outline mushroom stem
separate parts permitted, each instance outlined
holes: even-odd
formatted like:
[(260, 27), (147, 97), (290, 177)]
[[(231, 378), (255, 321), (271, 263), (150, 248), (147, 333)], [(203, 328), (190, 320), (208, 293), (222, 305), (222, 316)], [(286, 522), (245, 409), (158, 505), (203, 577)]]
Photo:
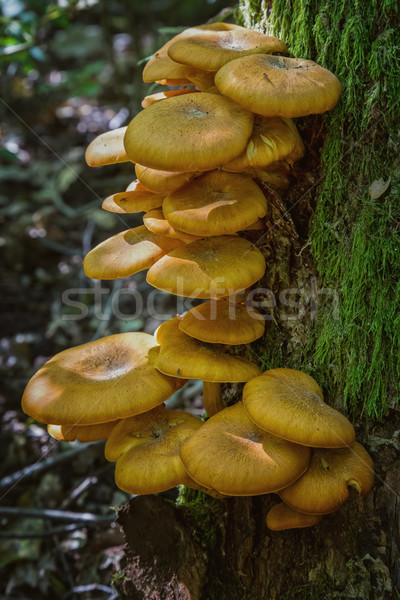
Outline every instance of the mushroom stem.
[(204, 407), (207, 412), (208, 416), (212, 416), (219, 412), (225, 408), (221, 396), (221, 392), (220, 383), (203, 381), (203, 401)]

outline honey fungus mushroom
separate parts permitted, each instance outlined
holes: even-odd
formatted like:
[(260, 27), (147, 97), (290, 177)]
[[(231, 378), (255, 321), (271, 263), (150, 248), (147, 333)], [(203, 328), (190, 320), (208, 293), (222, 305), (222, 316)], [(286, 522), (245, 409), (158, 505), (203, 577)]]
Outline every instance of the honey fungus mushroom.
[(162, 405), (150, 411), (121, 421), (113, 430), (108, 438), (105, 449), (105, 456), (108, 461), (116, 462), (115, 481), (121, 489), (133, 494), (150, 494), (164, 491), (183, 483), (187, 480), (186, 472), (179, 453), (182, 446), (202, 425), (202, 421), (196, 417), (184, 411), (168, 410)]
[(134, 117), (128, 126), (124, 139), (124, 144), (127, 155), (131, 161), (157, 170), (174, 171), (204, 171), (214, 169), (238, 156), (244, 149), (252, 131), (254, 115), (224, 96), (204, 93), (199, 93), (168, 98), (147, 108)]
[(222, 494), (240, 496), (266, 494), (283, 488), (299, 478), (309, 465), (310, 449), (304, 446), (299, 446), (263, 431), (248, 418), (242, 401), (230, 407), (226, 408), (210, 418), (190, 439), (181, 449), (181, 458), (190, 477), (202, 485), (216, 490)]
[(354, 442), (349, 448), (321, 448), (313, 449), (310, 464), (305, 474), (296, 482), (280, 492), (281, 499), (292, 508), (307, 514), (327, 514), (335, 511), (345, 502), (349, 495), (349, 487), (354, 487), (360, 496), (364, 496), (371, 490), (374, 478), (373, 463), (368, 453), (359, 442)]
[(323, 400), (322, 390), (314, 379), (305, 373), (293, 369), (277, 368), (265, 372), (259, 377), (252, 379), (245, 387), (243, 393), (244, 406), (250, 418), (262, 428), (274, 434), (297, 443), (313, 447), (338, 448), (351, 445), (355, 438), (355, 432), (353, 427), (346, 417), (326, 404)]
[(162, 403), (176, 391), (178, 383), (176, 379), (164, 375), (157, 370), (148, 358), (148, 351), (157, 345), (153, 337), (145, 333), (122, 333), (105, 337), (101, 339), (68, 349), (56, 355), (41, 367), (31, 379), (26, 388), (22, 400), (22, 410), (40, 422), (55, 425), (90, 425), (112, 421), (150, 410)]
[(249, 287), (258, 281), (264, 274), (266, 266), (262, 253), (250, 242), (238, 236), (213, 236), (187, 244), (170, 252), (154, 264), (147, 273), (147, 281), (152, 286), (180, 296), (208, 299), (217, 299), (232, 295)]

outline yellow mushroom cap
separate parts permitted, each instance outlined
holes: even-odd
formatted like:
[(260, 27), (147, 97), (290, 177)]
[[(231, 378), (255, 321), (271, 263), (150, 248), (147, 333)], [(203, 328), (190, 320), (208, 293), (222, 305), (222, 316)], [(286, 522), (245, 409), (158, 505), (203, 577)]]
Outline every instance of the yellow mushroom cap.
[(336, 448), (351, 445), (355, 438), (355, 432), (352, 425), (344, 415), (332, 408), (323, 401), (323, 392), (312, 377), (300, 371), (292, 369), (279, 368), (264, 372), (261, 376), (254, 379), (245, 386), (243, 393), (244, 404), (250, 418), (254, 420), (259, 426), (268, 431), (296, 443), (314, 447)]
[(169, 90), (152, 94), (147, 96), (142, 100), (141, 105), (143, 108), (147, 108), (153, 104), (157, 102), (161, 101), (169, 97), (178, 96), (191, 93), (197, 93), (200, 91), (195, 89), (191, 88), (184, 87), (184, 88), (173, 90)]
[(336, 511), (345, 501), (349, 495), (349, 486), (354, 487), (361, 496), (365, 496), (372, 488), (374, 476), (372, 459), (360, 443), (354, 442), (351, 447), (331, 449), (319, 448), (313, 450), (309, 467), (305, 474), (296, 482), (280, 492), (281, 499), (287, 504), (296, 510), (309, 514), (326, 514)]
[(110, 195), (103, 201), (102, 208), (111, 212), (114, 212), (122, 214), (128, 214), (149, 211), (160, 207), (166, 195), (151, 191), (141, 184), (139, 180), (135, 180), (130, 184), (125, 192), (120, 192)]
[(216, 299), (232, 295), (251, 286), (263, 276), (265, 271), (265, 260), (262, 254), (253, 244), (238, 236), (216, 236), (193, 242), (175, 250), (166, 255), (150, 268), (147, 277), (148, 283), (154, 287), (181, 296), (209, 299)]
[(128, 162), (129, 158), (127, 157), (123, 142), (124, 137), (127, 127), (124, 127), (106, 132), (96, 137), (89, 145), (86, 151), (85, 158), (88, 165), (94, 167), (124, 162)]
[(157, 356), (154, 352), (155, 367), (163, 373), (175, 376), (184, 379), (199, 379), (212, 382), (241, 382), (246, 381), (260, 374), (260, 368), (249, 360), (241, 357), (227, 354), (224, 347), (203, 342), (187, 335), (179, 329), (180, 318), (176, 317), (161, 324), (157, 331), (157, 341), (162, 344), (160, 350), (156, 349)]
[(168, 54), (168, 50), (176, 41), (199, 31), (210, 30), (214, 30), (221, 31), (234, 29), (238, 26), (220, 22), (222, 23), (213, 23), (187, 29), (183, 31), (164, 44), (151, 58), (146, 64), (143, 71), (143, 81), (148, 83), (156, 81), (168, 85), (180, 85), (188, 83), (202, 84), (201, 79), (204, 74), (208, 75), (202, 70), (177, 63), (170, 58)]
[(143, 217), (144, 224), (149, 230), (158, 235), (183, 240), (189, 242), (201, 239), (199, 236), (194, 236), (177, 230), (167, 221), (161, 209), (155, 209), (146, 213)]
[(174, 410), (168, 410), (162, 405), (150, 411), (121, 421), (113, 430), (106, 443), (105, 452), (106, 459), (116, 463), (115, 478), (118, 487), (132, 494), (148, 494), (161, 492), (176, 486), (184, 482), (186, 478), (186, 472), (179, 453), (182, 446), (203, 424), (201, 420), (186, 412)]
[(197, 173), (195, 172), (178, 172), (162, 171), (136, 164), (135, 167), (136, 174), (142, 185), (153, 192), (166, 194), (177, 189), (195, 177)]
[(121, 232), (104, 241), (89, 252), (86, 256), (83, 263), (85, 275), (93, 279), (115, 279), (129, 276), (150, 267), (164, 255), (184, 244), (181, 240), (164, 237), (154, 234), (143, 225), (132, 229)]
[(253, 114), (243, 109), (226, 97), (204, 92), (169, 98), (153, 105), (136, 115), (129, 125), (124, 138), (124, 144), (129, 159), (136, 163), (156, 169), (170, 171), (202, 171), (214, 169), (234, 158), (243, 151), (251, 134), (253, 125)]
[(113, 335), (66, 350), (54, 356), (32, 377), (25, 390), (22, 400), (22, 410), (40, 422), (62, 425), (89, 425), (108, 422), (150, 410), (163, 402), (176, 391), (177, 384), (175, 380), (160, 373), (148, 359), (148, 351), (157, 345), (153, 336), (143, 333), (126, 333)]
[(202, 303), (203, 304), (192, 309), (185, 314), (179, 322), (179, 328), (185, 333), (190, 336), (208, 343), (215, 343), (233, 345), (250, 343), (263, 335), (265, 327), (265, 322), (262, 315), (252, 307), (246, 305), (232, 304), (224, 300), (219, 300)]
[(221, 31), (196, 30), (182, 38), (174, 41), (168, 48), (168, 55), (174, 61), (209, 71), (217, 71), (229, 61), (248, 54), (287, 52), (286, 44), (277, 38), (265, 35), (260, 32), (240, 27), (232, 30)]
[(272, 507), (268, 513), (266, 519), (266, 523), (268, 528), (275, 531), (309, 527), (315, 525), (322, 519), (322, 515), (309, 515), (296, 511), (282, 502)]
[(283, 119), (279, 117), (266, 117), (256, 116), (252, 135), (248, 144), (244, 152), (234, 160), (222, 166), (222, 169), (231, 172), (240, 172), (250, 167), (257, 168), (264, 168), (271, 164), (287, 157), (294, 161), (299, 159), (304, 153), (304, 145), (294, 123), (291, 119)]
[(230, 62), (222, 67), (215, 76), (215, 85), (222, 94), (230, 98), (248, 110), (266, 116), (277, 116), (290, 118), (323, 113), (333, 108), (339, 99), (341, 91), (341, 85), (337, 78), (328, 70), (309, 60), (276, 56), (254, 54), (250, 56), (245, 56)]
[(259, 218), (264, 217), (267, 212), (267, 201), (259, 186), (248, 175), (242, 174), (225, 173), (215, 169), (198, 177), (177, 190), (167, 195), (163, 203), (163, 213), (171, 225), (177, 229), (193, 235), (204, 236), (211, 236), (231, 234), (243, 229), (252, 224)]
[(118, 419), (114, 421), (90, 425), (57, 425), (49, 424), (47, 428), (49, 435), (60, 441), (71, 442), (78, 440), (82, 443), (87, 443), (102, 440), (108, 438), (112, 430), (119, 421)]
[(181, 449), (181, 456), (188, 474), (201, 485), (214, 489), (223, 494), (236, 496), (259, 495), (277, 491), (299, 478), (307, 468), (310, 456), (310, 450), (304, 446), (299, 446), (268, 433), (257, 427), (248, 417), (242, 403), (226, 408), (209, 419)]

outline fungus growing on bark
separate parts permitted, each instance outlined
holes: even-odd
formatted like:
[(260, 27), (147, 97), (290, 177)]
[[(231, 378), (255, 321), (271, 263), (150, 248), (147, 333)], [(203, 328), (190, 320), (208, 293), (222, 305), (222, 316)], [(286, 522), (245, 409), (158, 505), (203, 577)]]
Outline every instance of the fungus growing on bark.
[(300, 371), (289, 369), (279, 368), (267, 371), (247, 384), (244, 389), (243, 396), (244, 405), (250, 418), (262, 428), (291, 441), (313, 447), (338, 448), (351, 445), (355, 438), (355, 432), (353, 427), (346, 417), (326, 404), (323, 400), (322, 390), (312, 377)]
[(216, 299), (232, 295), (251, 286), (263, 276), (265, 271), (265, 260), (262, 254), (256, 247), (246, 240), (237, 236), (216, 236), (193, 242), (171, 252), (155, 263), (149, 270), (147, 276), (148, 283), (154, 287), (182, 296), (209, 299)]
[(131, 161), (155, 169), (170, 171), (202, 171), (214, 169), (238, 156), (244, 149), (252, 131), (254, 116), (227, 98), (219, 95), (202, 93), (169, 98), (153, 105), (136, 115), (127, 128), (124, 139), (125, 150)]
[(162, 374), (156, 369), (148, 358), (148, 351), (157, 345), (153, 337), (144, 333), (126, 333), (113, 335), (66, 350), (56, 355), (41, 367), (27, 385), (22, 400), (22, 410), (40, 422), (57, 425), (90, 425), (112, 421), (147, 411), (162, 403), (177, 390), (177, 380)]
[(322, 519), (322, 515), (309, 515), (296, 511), (284, 503), (281, 502), (271, 508), (267, 515), (266, 520), (267, 527), (272, 530), (277, 531), (299, 528), (311, 527), (318, 523)]
[(193, 235), (202, 236), (211, 236), (228, 235), (244, 229), (252, 224), (259, 218), (264, 217), (267, 212), (267, 201), (259, 186), (249, 176), (242, 174), (225, 173), (218, 170), (214, 170), (199, 176), (185, 185), (167, 195), (163, 203), (163, 212), (167, 220), (177, 229)]
[(92, 279), (105, 279), (110, 280), (129, 276), (150, 267), (164, 255), (184, 244), (181, 240), (164, 237), (154, 234), (143, 225), (132, 229), (124, 231), (109, 238), (90, 251), (86, 256), (83, 263), (85, 274)]
[(296, 482), (280, 492), (281, 499), (292, 508), (307, 514), (326, 514), (336, 511), (345, 502), (349, 495), (349, 487), (354, 487), (360, 496), (365, 496), (372, 488), (374, 476), (372, 459), (360, 443), (354, 442), (352, 446), (345, 448), (326, 449), (322, 448), (313, 449), (310, 464), (305, 474)]
[(189, 242), (195, 241), (202, 238), (201, 237), (185, 233), (174, 228), (166, 219), (161, 209), (155, 209), (146, 213), (143, 217), (143, 222), (146, 227), (155, 234), (182, 240)]
[(88, 165), (92, 167), (102, 166), (129, 161), (129, 158), (127, 157), (123, 142), (127, 127), (124, 127), (109, 131), (98, 136), (90, 143), (86, 151), (85, 158)]
[(173, 41), (168, 48), (168, 56), (176, 62), (208, 71), (217, 71), (229, 61), (248, 54), (287, 52), (286, 44), (276, 37), (264, 35), (263, 33), (241, 27), (237, 27), (230, 30), (215, 30), (197, 29), (187, 30), (186, 35)]
[(307, 468), (310, 457), (310, 449), (304, 446), (299, 446), (270, 434), (257, 427), (249, 418), (241, 401), (211, 417), (192, 437), (181, 449), (181, 456), (186, 469), (191, 478), (206, 487), (210, 487), (223, 494), (239, 496), (258, 495), (278, 491), (299, 478)]
[(109, 196), (103, 201), (102, 208), (111, 212), (134, 213), (152, 210), (161, 207), (164, 199), (165, 195), (151, 191), (141, 184), (140, 180), (134, 180), (128, 187), (125, 192), (118, 192)]
[(219, 70), (215, 77), (215, 85), (223, 95), (230, 98), (246, 109), (255, 113), (270, 117), (276, 116), (290, 118), (323, 113), (330, 110), (336, 105), (341, 93), (341, 86), (339, 81), (331, 72), (312, 61), (301, 59), (267, 55), (254, 54), (230, 61)]
[(108, 438), (112, 430), (119, 421), (120, 420), (90, 425), (57, 425), (49, 424), (47, 427), (48, 433), (54, 438), (60, 441), (71, 442), (78, 440), (82, 443), (87, 443), (102, 440)]
[(175, 172), (158, 170), (136, 164), (134, 169), (139, 180), (145, 188), (152, 191), (152, 192), (166, 194), (177, 189), (191, 180), (200, 173), (196, 172)]
[(196, 417), (184, 411), (168, 410), (162, 405), (150, 411), (122, 420), (113, 430), (108, 438), (105, 449), (105, 458), (112, 462), (116, 462), (115, 479), (119, 488), (133, 494), (151, 494), (167, 490), (185, 482), (186, 478), (186, 472), (179, 453), (182, 446), (202, 425), (202, 421)]
[(187, 335), (208, 343), (233, 345), (246, 344), (250, 343), (263, 335), (265, 328), (265, 321), (262, 315), (256, 310), (250, 306), (239, 304), (232, 304), (223, 299), (221, 300), (206, 302), (190, 310), (183, 316), (179, 322), (179, 328)]

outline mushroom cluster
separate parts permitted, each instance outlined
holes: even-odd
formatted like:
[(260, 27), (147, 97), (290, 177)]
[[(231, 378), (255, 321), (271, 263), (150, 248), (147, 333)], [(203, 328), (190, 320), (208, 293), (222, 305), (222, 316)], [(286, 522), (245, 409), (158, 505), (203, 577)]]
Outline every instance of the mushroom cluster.
[[(105, 240), (86, 255), (83, 268), (88, 277), (96, 279), (125, 278), (148, 268), (147, 281), (151, 286), (181, 296), (206, 300), (203, 304), (162, 324), (153, 337), (142, 332), (113, 335), (61, 352), (43, 366), (29, 382), (22, 400), (23, 411), (48, 425), (48, 431), (55, 439), (89, 441), (107, 438), (105, 458), (116, 463), (116, 483), (122, 489), (135, 494), (158, 493), (182, 483), (220, 498), (278, 492), (285, 504), (273, 508), (266, 523), (273, 528), (306, 526), (319, 521), (320, 515), (337, 509), (346, 497), (347, 485), (353, 485), (362, 496), (372, 484), (371, 461), (363, 448), (354, 441), (354, 429), (344, 416), (325, 405), (320, 388), (312, 378), (297, 371), (278, 369), (261, 374), (259, 367), (241, 355), (227, 353), (227, 347), (250, 343), (263, 335), (265, 324), (261, 314), (245, 302), (245, 291), (262, 278), (267, 267), (262, 253), (240, 233), (250, 229), (262, 229), (269, 210), (267, 189), (286, 190), (293, 163), (304, 155), (304, 146), (292, 118), (331, 110), (340, 96), (340, 84), (333, 74), (313, 62), (273, 54), (286, 52), (286, 45), (276, 38), (227, 23), (215, 23), (187, 29), (168, 42), (150, 59), (143, 72), (143, 81), (176, 87), (144, 98), (142, 111), (127, 126), (98, 136), (88, 147), (85, 158), (91, 167), (124, 162), (135, 163), (136, 178), (124, 192), (116, 192), (104, 200), (103, 209), (119, 214), (144, 213), (143, 224)], [(205, 423), (188, 413), (167, 409), (162, 403), (189, 379), (203, 379), (204, 406), (210, 418)], [(226, 409), (221, 399), (221, 382), (246, 382), (243, 401)], [(314, 503), (306, 504), (310, 494)]]

